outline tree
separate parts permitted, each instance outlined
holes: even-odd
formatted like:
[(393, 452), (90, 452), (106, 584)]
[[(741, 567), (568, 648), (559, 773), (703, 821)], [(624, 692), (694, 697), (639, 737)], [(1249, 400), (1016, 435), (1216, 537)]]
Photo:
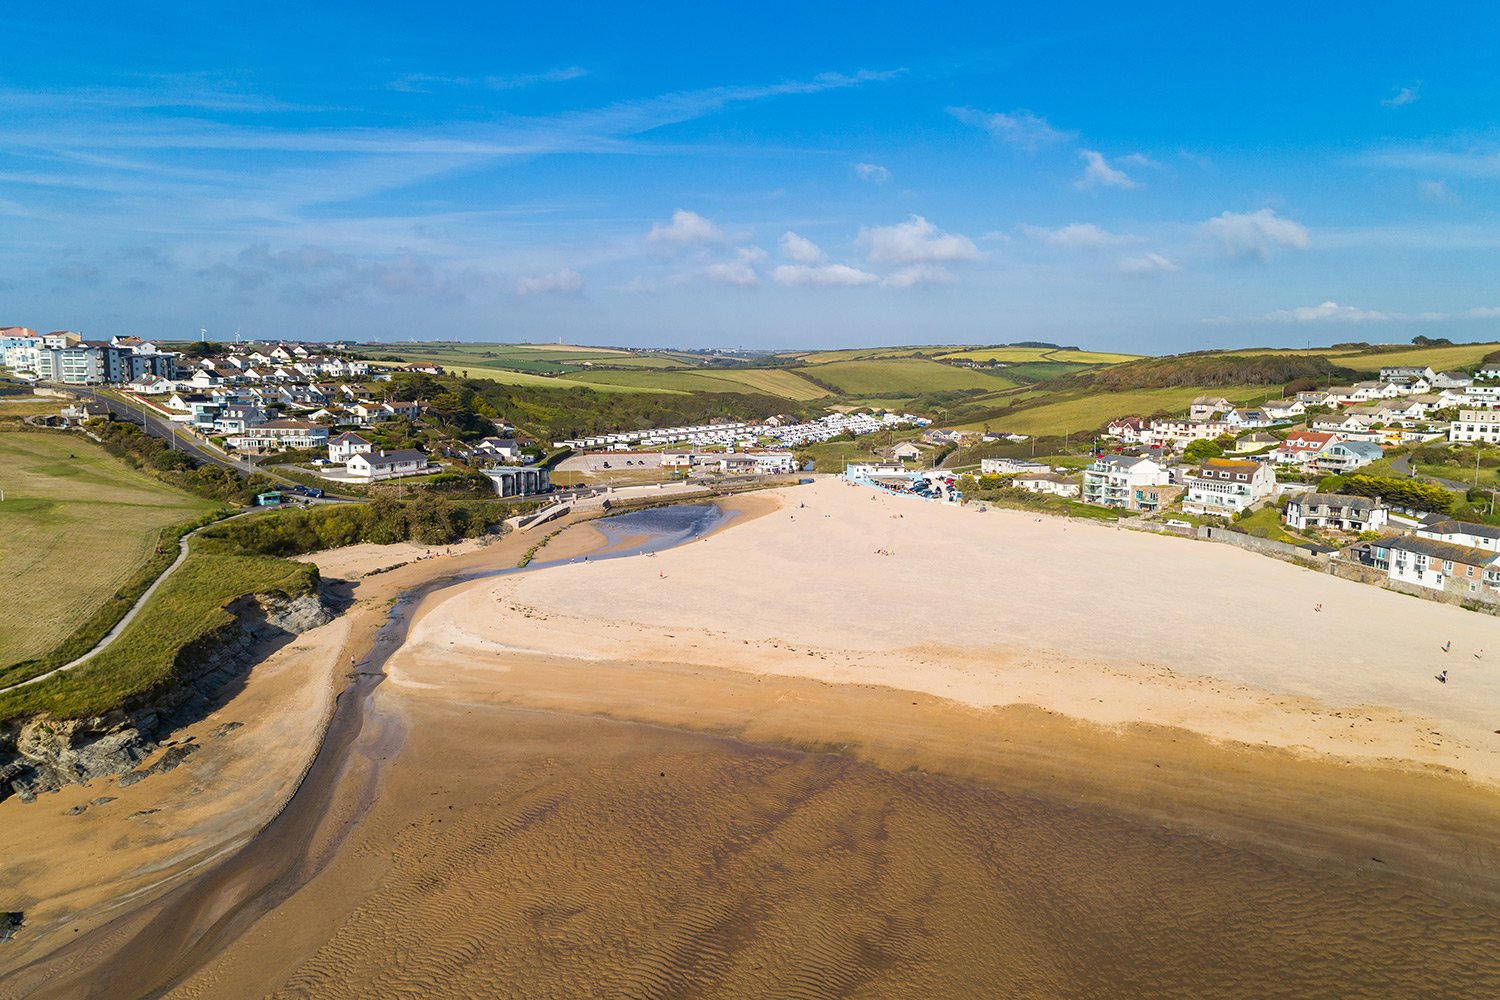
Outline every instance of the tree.
[(1198, 462), (1206, 459), (1220, 457), (1223, 453), (1223, 449), (1216, 441), (1208, 440), (1196, 440), (1189, 443), (1184, 450), (1184, 456), (1188, 461)]

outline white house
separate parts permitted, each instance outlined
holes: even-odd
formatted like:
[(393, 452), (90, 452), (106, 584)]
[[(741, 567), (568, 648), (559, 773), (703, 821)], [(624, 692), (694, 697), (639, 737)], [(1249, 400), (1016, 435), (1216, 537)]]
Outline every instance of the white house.
[(1170, 480), (1167, 471), (1151, 458), (1114, 455), (1100, 457), (1084, 470), (1082, 492), (1084, 501), (1101, 506), (1132, 509), (1132, 499), (1136, 488), (1166, 484)]
[(1080, 486), (1077, 481), (1061, 474), (1050, 472), (1028, 472), (1017, 475), (1013, 481), (1016, 487), (1032, 492), (1071, 498), (1080, 496)]
[(1493, 595), (1500, 584), (1500, 553), (1416, 535), (1390, 537), (1372, 544), (1377, 563), (1384, 562), (1391, 580), (1427, 589), (1464, 595)]
[(1209, 459), (1186, 477), (1187, 489), (1183, 502), (1183, 510), (1192, 513), (1228, 516), (1245, 510), (1257, 501), (1273, 495), (1276, 481), (1274, 467), (1270, 464), (1251, 460)]
[(1277, 422), (1292, 420), (1305, 414), (1307, 407), (1306, 403), (1296, 399), (1279, 399), (1265, 402), (1261, 408), (1272, 420)]
[(351, 475), (370, 480), (384, 479), (424, 472), (428, 465), (427, 456), (419, 450), (408, 449), (388, 452), (355, 453), (347, 459), (346, 468)]
[(922, 449), (910, 441), (898, 444), (890, 450), (891, 457), (899, 461), (911, 461), (920, 460), (923, 455)]
[(1226, 398), (1219, 396), (1198, 396), (1190, 403), (1188, 415), (1190, 420), (1198, 421), (1207, 420), (1216, 414), (1229, 412), (1234, 408), (1232, 403)]
[(1388, 523), (1389, 509), (1377, 498), (1338, 494), (1314, 493), (1297, 494), (1289, 499), (1283, 513), (1282, 521), (1294, 529), (1322, 528), (1354, 533), (1380, 529)]
[(1460, 411), (1458, 419), (1452, 422), (1449, 427), (1449, 440), (1455, 442), (1471, 442), (1500, 443), (1500, 411), (1464, 409)]
[(292, 420), (273, 420), (246, 428), (241, 434), (231, 436), (226, 439), (231, 446), (244, 450), (267, 450), (279, 448), (298, 449), (314, 449), (326, 447), (329, 440), (329, 431), (327, 427), (310, 421)]
[(1425, 522), (1416, 528), (1414, 533), (1420, 536), (1494, 552), (1500, 551), (1500, 528), (1488, 525), (1447, 519)]
[(1336, 434), (1326, 432), (1300, 431), (1289, 434), (1283, 442), (1270, 453), (1271, 460), (1279, 464), (1300, 467), (1306, 466), (1315, 461), (1318, 455), (1329, 445), (1340, 439)]
[(372, 442), (353, 432), (344, 432), (329, 442), (329, 460), (334, 463), (342, 464), (348, 462), (354, 455), (371, 453), (374, 449)]
[(1336, 472), (1347, 472), (1369, 464), (1383, 456), (1383, 450), (1379, 444), (1366, 441), (1335, 441), (1323, 449), (1317, 456), (1317, 468), (1322, 471)]
[(1051, 467), (1045, 464), (1027, 460), (1010, 458), (983, 458), (980, 464), (980, 473), (985, 475), (1035, 474), (1051, 472)]

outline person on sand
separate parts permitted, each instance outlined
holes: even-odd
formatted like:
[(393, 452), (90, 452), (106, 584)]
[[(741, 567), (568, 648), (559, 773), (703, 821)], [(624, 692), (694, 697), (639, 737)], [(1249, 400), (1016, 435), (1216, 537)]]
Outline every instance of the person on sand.
[(1474, 652), (1474, 659), (1482, 659), (1484, 651), (1482, 648)]
[(1450, 652), (1451, 647), (1451, 640), (1445, 642), (1441, 648), (1444, 653)]
[(1436, 679), (1441, 683), (1446, 684), (1448, 679), (1448, 672), (1444, 669), (1440, 674), (1436, 675)]

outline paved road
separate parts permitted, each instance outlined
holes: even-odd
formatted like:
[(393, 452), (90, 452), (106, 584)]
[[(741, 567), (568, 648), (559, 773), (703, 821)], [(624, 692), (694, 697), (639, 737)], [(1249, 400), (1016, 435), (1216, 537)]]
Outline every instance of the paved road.
[(1462, 482), (1412, 471), (1409, 456), (1403, 455), (1392, 460), (1391, 466), (1393, 470), (1403, 475), (1415, 476), (1438, 483), (1446, 488), (1463, 494), (1473, 487), (1472, 482)]

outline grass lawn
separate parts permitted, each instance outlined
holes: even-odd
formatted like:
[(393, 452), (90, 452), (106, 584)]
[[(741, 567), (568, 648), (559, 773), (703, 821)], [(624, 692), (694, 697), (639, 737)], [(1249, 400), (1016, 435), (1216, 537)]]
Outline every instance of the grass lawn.
[[(440, 359), (413, 356), (413, 361), (430, 360), (443, 365), (450, 373), (462, 377), (466, 372), (469, 379), (488, 379), (504, 385), (537, 386), (557, 389), (590, 388), (602, 392), (655, 392), (660, 390), (628, 385), (598, 384), (584, 385), (557, 377), (553, 377), (505, 368), (503, 359), (492, 360), (487, 364), (478, 363), (481, 359), (475, 359), (476, 363), (470, 363), (466, 360)], [(376, 363), (383, 367), (393, 367), (395, 363)]]
[(1281, 522), (1281, 510), (1274, 506), (1266, 506), (1235, 522), (1235, 529), (1257, 537), (1269, 539), (1296, 545), (1303, 544), (1308, 540), (1287, 532)]
[(144, 609), (115, 642), (86, 664), (46, 681), (0, 695), (0, 720), (43, 711), (60, 718), (88, 716), (107, 710), (128, 697), (157, 687), (173, 676), (177, 654), (191, 642), (234, 620), (224, 607), (241, 595), (279, 591), (288, 594), (306, 593), (317, 583), (314, 569), (304, 564), (266, 557), (226, 554), (200, 539), (185, 565), (165, 581)]
[(815, 462), (815, 471), (821, 473), (843, 473), (846, 463), (882, 460), (861, 442), (853, 441), (815, 443), (796, 450), (811, 453)]
[(1083, 351), (1066, 351), (1048, 348), (1008, 347), (990, 347), (959, 351), (939, 356), (944, 358), (1018, 363), (1033, 362), (1057, 362), (1081, 365), (1104, 365), (1136, 360), (1141, 356), (1124, 354)]
[(0, 433), (0, 486), (6, 497), (0, 505), (0, 579), (8, 581), (6, 600), (0, 603), (0, 666), (44, 654), (89, 619), (153, 554), (160, 529), (194, 519), (218, 506), (212, 503), (174, 490), (130, 468), (78, 434), (8, 431)]

